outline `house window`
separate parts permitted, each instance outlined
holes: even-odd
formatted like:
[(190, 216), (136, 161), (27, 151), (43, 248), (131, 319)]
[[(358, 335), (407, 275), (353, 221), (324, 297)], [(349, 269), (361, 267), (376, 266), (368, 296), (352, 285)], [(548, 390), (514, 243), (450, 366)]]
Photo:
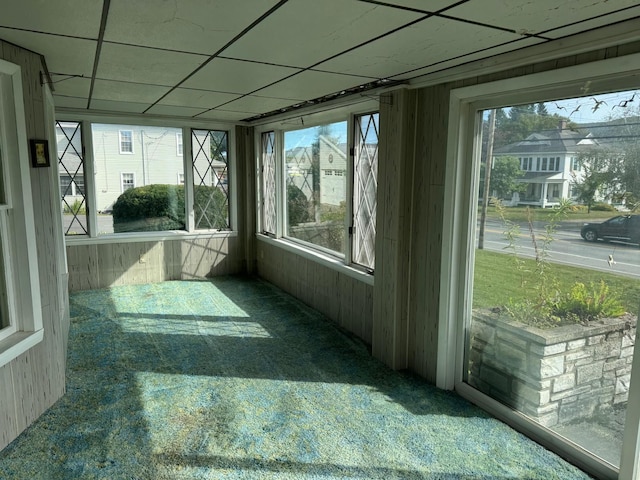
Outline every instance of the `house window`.
[(571, 157), (571, 170), (576, 171), (580, 171), (582, 166), (581, 167), (581, 163), (578, 157)]
[[(268, 131), (261, 134), (262, 160), (261, 202), (263, 206), (261, 231), (277, 238), (284, 238), (319, 253), (341, 258), (347, 263), (372, 274), (375, 263), (376, 206), (379, 116), (377, 112), (352, 116), (353, 121), (342, 120), (307, 128), (280, 132)], [(270, 179), (277, 168), (281, 173), (282, 184)], [(283, 201), (276, 203), (276, 192)], [(349, 147), (348, 138), (353, 140), (353, 146)], [(275, 152), (282, 152), (277, 157), (277, 165)]]
[(126, 191), (135, 187), (135, 174), (133, 173), (121, 173), (121, 190), (123, 193)]
[(38, 266), (30, 176), (27, 150), (20, 147), (28, 144), (24, 121), (24, 103), (21, 93), (22, 82), (19, 66), (0, 60), (0, 368), (43, 340), (42, 309), (40, 302), (40, 285), (38, 279)]
[(547, 165), (548, 159), (545, 157), (543, 157), (542, 160), (542, 166), (541, 170), (543, 171), (547, 171)]
[(541, 158), (539, 157), (537, 157), (536, 162), (536, 171), (541, 171)]
[(194, 196), (193, 206), (195, 219), (195, 229), (200, 230), (204, 229), (211, 230), (227, 230), (231, 228), (230, 222), (228, 172), (229, 174), (228, 141), (228, 132), (220, 130), (192, 130), (192, 143), (193, 159), (192, 163)]
[[(615, 266), (616, 247), (605, 250), (611, 255), (607, 275), (589, 260), (587, 240), (578, 237), (569, 243), (561, 238), (575, 235), (571, 228), (561, 223), (574, 208), (561, 205), (548, 217), (542, 209), (530, 209), (528, 221), (533, 226), (528, 232), (509, 220), (512, 207), (504, 206), (504, 215), (494, 218), (508, 234), (493, 236), (494, 246), (477, 249), (478, 179), (469, 173), (481, 170), (483, 139), (471, 136), (483, 130), (490, 105), (505, 105), (508, 99), (533, 105), (539, 102), (538, 93), (549, 99), (556, 90), (546, 75), (531, 75), (531, 87), (539, 84), (540, 90), (525, 87), (520, 77), (517, 86), (507, 81), (483, 84), (481, 99), (475, 86), (451, 91), (452, 112), (461, 112), (461, 118), (450, 121), (449, 146), (457, 166), (447, 171), (447, 199), (457, 204), (445, 209), (445, 237), (444, 258), (460, 254), (460, 258), (443, 265), (446, 289), (441, 298), (441, 307), (448, 309), (446, 325), (461, 333), (459, 338), (438, 344), (440, 349), (448, 346), (463, 366), (452, 383), (463, 396), (482, 403), (491, 412), (514, 410), (518, 415), (506, 414), (512, 422), (535, 435), (544, 445), (558, 449), (596, 471), (606, 462), (616, 467), (637, 463), (638, 445), (622, 448), (622, 441), (612, 443), (611, 438), (622, 438), (622, 430), (591, 431), (588, 438), (572, 429), (577, 423), (599, 425), (600, 418), (633, 418), (626, 431), (635, 431), (640, 403), (632, 376), (631, 361), (625, 358), (633, 353), (634, 332), (624, 341), (627, 348), (613, 340), (624, 334), (610, 332), (598, 338), (608, 345), (592, 350), (589, 341), (591, 328), (602, 323), (586, 314), (593, 304), (605, 300), (618, 303), (617, 312), (613, 308), (605, 315), (624, 325), (624, 312), (638, 312), (637, 300), (622, 266)], [(606, 67), (633, 70), (629, 63), (603, 62), (572, 68), (575, 89), (591, 80), (589, 97), (553, 99), (553, 105), (570, 112), (576, 104), (586, 106), (603, 98), (607, 89), (624, 85), (636, 88), (626, 72), (618, 78), (605, 77)], [(616, 174), (620, 184), (610, 187), (625, 193), (636, 184), (637, 165), (623, 165), (608, 156), (601, 156), (596, 173)], [(610, 151), (634, 152), (640, 135), (623, 135), (624, 123), (607, 122), (606, 148)], [(553, 179), (558, 182), (546, 186), (547, 198), (526, 200), (543, 208), (547, 199), (556, 201), (570, 188), (571, 180)], [(574, 192), (593, 199), (590, 177), (574, 179), (577, 184)], [(609, 362), (618, 362), (627, 366), (613, 374), (604, 366)], [(547, 158), (546, 170), (558, 170), (560, 157)], [(498, 128), (495, 133), (496, 147), (508, 150), (510, 145), (499, 144), (504, 134)], [(585, 460), (581, 447), (605, 461), (600, 462)], [(515, 117), (501, 126), (514, 132), (519, 120)], [(570, 330), (581, 333), (570, 339), (554, 336)], [(439, 361), (440, 374), (445, 375), (450, 363)], [(575, 143), (580, 142), (589, 132), (580, 130), (575, 136)], [(635, 90), (619, 92), (620, 98), (631, 98)], [(614, 468), (599, 476), (616, 478)], [(456, 183), (465, 173), (469, 179), (464, 186)], [(592, 82), (594, 68), (598, 68), (601, 78)], [(532, 331), (540, 335), (540, 345), (533, 341)], [(536, 256), (527, 258), (532, 244)], [(468, 158), (477, 158), (475, 165), (469, 166)], [(474, 118), (475, 128), (464, 129)], [(624, 437), (635, 443), (636, 435)], [(615, 377), (624, 372), (625, 381)]]
[[(63, 203), (66, 234), (76, 236), (80, 234), (94, 237), (113, 234), (158, 231), (192, 231), (204, 229), (228, 230), (230, 226), (230, 196), (228, 152), (229, 132), (218, 130), (195, 130), (192, 139), (192, 159), (176, 153), (182, 139), (183, 126), (131, 125), (65, 121), (56, 121), (61, 197)], [(123, 132), (128, 132), (124, 139), (136, 139), (140, 148), (133, 149), (127, 157), (120, 156)], [(85, 152), (82, 146), (80, 133), (90, 132), (92, 148)], [(136, 187), (136, 197), (121, 198), (122, 193)], [(190, 177), (188, 168), (193, 172), (193, 183)], [(185, 184), (185, 176), (190, 180)]]
[(120, 149), (119, 154), (133, 154), (133, 132), (130, 130), (119, 130), (119, 141)]
[(178, 156), (182, 156), (183, 154), (183, 136), (182, 132), (176, 132), (176, 155)]

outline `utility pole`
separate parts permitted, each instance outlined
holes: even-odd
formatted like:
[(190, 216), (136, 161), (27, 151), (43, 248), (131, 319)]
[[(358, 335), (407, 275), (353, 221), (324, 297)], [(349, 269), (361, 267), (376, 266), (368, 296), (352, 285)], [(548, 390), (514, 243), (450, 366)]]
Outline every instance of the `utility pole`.
[(484, 249), (484, 236), (486, 220), (486, 214), (489, 203), (490, 191), (490, 182), (492, 166), (493, 146), (494, 141), (495, 123), (496, 110), (492, 109), (489, 116), (488, 137), (486, 156), (484, 181), (483, 196), (478, 241), (478, 249)]

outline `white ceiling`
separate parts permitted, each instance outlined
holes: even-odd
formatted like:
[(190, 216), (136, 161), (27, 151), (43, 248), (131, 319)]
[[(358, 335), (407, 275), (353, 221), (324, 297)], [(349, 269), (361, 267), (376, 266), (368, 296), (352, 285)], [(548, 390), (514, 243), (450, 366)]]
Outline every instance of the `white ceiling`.
[(43, 55), (52, 79), (56, 106), (88, 110), (178, 116), (236, 121), (247, 120), (350, 90), (402, 81), (450, 67), (603, 27), (615, 31), (616, 23), (640, 17), (639, 0), (229, 0), (11, 0), (3, 3), (0, 19), (0, 38)]

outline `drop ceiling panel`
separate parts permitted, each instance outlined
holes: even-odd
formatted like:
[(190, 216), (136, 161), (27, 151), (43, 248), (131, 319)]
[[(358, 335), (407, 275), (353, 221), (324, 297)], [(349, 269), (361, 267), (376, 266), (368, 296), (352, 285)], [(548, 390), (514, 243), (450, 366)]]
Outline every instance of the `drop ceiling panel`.
[(277, 0), (244, 0), (240, 1), (218, 0), (202, 0), (154, 2), (151, 9), (149, 2), (124, 0), (112, 0), (109, 12), (109, 19), (105, 32), (105, 40), (110, 41), (211, 55), (215, 53), (249, 25), (276, 4)]
[(99, 99), (91, 101), (91, 109), (99, 111), (112, 112), (139, 113), (144, 112), (149, 105), (146, 103), (124, 102)]
[(58, 95), (54, 95), (54, 103), (57, 108), (67, 108), (82, 109), (86, 108), (87, 104), (87, 99), (85, 98), (68, 96)]
[(223, 52), (224, 57), (230, 57), (298, 67), (307, 67), (416, 19), (421, 18), (422, 14), (409, 11), (352, 0), (298, 0), (288, 2)]
[(97, 74), (98, 78), (151, 84), (156, 85), (168, 85), (172, 86), (182, 80), (206, 60), (205, 56), (173, 52), (148, 48), (104, 43), (102, 49)]
[(0, 25), (36, 31), (97, 39), (101, 20), (103, 2), (99, 1), (73, 0), (58, 0), (54, 1), (32, 0), (19, 0), (21, 1), (2, 2), (2, 14), (0, 18)]
[(427, 1), (423, 0), (381, 0), (385, 3), (422, 10), (422, 11), (435, 12), (445, 8), (451, 5), (458, 3), (458, 1), (452, 0), (431, 0)]
[(90, 77), (92, 73), (93, 65), (97, 42), (92, 40), (85, 40), (52, 35), (28, 32), (0, 28), (0, 39), (5, 40), (45, 56), (47, 67), (50, 72), (61, 73), (72, 75), (82, 75)]
[[(447, 15), (511, 29), (531, 33), (537, 33), (601, 15), (623, 8), (639, 4), (637, 0), (574, 0), (563, 2), (556, 0), (515, 1), (507, 0), (472, 0), (446, 11)], [(607, 23), (604, 18), (602, 23)]]
[(302, 73), (273, 85), (260, 90), (256, 93), (261, 96), (281, 98), (289, 98), (302, 100), (318, 98), (329, 94), (334, 93), (365, 83), (362, 78), (323, 72), (311, 71), (306, 71)]
[(93, 99), (110, 100), (121, 102), (137, 102), (148, 106), (156, 101), (170, 90), (171, 87), (122, 82), (107, 80), (96, 80), (94, 84)]
[(250, 95), (238, 99), (224, 105), (224, 109), (229, 110), (243, 112), (245, 113), (245, 118), (254, 114), (263, 113), (290, 106), (300, 102), (297, 100), (287, 99), (256, 96)]
[(489, 64), (492, 62), (491, 57), (507, 52), (523, 48), (545, 42), (542, 40), (529, 37), (520, 39), (516, 42), (492, 48), (485, 50), (459, 58), (436, 63), (416, 70), (412, 70), (402, 74), (390, 77), (392, 80), (406, 80), (455, 67), (469, 62), (486, 60), (482, 64)]
[(578, 24), (562, 27), (543, 34), (547, 37), (558, 38), (601, 27), (605, 24), (611, 24), (626, 21), (633, 17), (640, 16), (640, 6), (639, 6), (632, 9), (630, 9), (578, 23)]
[(180, 86), (244, 94), (248, 93), (300, 71), (299, 69), (220, 58), (215, 58)]
[(196, 118), (199, 119), (223, 120), (226, 121), (240, 121), (244, 119), (249, 118), (254, 115), (252, 113), (231, 111), (223, 110), (219, 109), (215, 109), (197, 116)]
[(170, 116), (183, 117), (192, 117), (202, 112), (204, 110), (201, 108), (188, 107), (182, 106), (160, 105), (154, 105), (145, 113), (156, 115)]
[(436, 17), (431, 17), (415, 25), (383, 38), (321, 64), (317, 68), (334, 72), (355, 73), (384, 78), (477, 51), (510, 41), (520, 40), (522, 36), (493, 29)]
[(89, 94), (91, 82), (91, 78), (79, 78), (69, 77), (66, 75), (54, 75), (50, 75), (53, 83), (54, 95), (75, 96), (87, 99)]
[(235, 99), (240, 95), (218, 92), (181, 88), (176, 88), (158, 103), (164, 105), (195, 107), (200, 109), (200, 111), (215, 107)]

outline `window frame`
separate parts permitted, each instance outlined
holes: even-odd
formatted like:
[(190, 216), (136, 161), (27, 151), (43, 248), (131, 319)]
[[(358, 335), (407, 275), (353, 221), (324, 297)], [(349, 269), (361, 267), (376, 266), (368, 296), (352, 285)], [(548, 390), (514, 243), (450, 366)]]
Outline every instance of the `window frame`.
[(184, 154), (183, 133), (181, 132), (176, 132), (176, 156), (183, 156)]
[[(580, 87), (589, 82), (591, 95), (638, 88), (636, 66), (640, 60), (640, 54), (631, 54), (623, 57), (610, 59), (539, 73), (455, 89), (450, 92), (445, 183), (444, 217), (441, 264), (440, 303), (436, 384), (439, 388), (452, 389), (545, 446), (571, 458), (576, 465), (602, 478), (619, 478), (616, 469), (550, 431), (544, 429), (529, 419), (467, 385), (463, 382), (465, 347), (470, 315), (473, 279), (474, 237), (477, 210), (472, 204), (473, 196), (478, 187), (479, 149), (473, 149), (481, 134), (480, 111), (517, 104), (547, 101), (579, 95)], [(640, 420), (640, 383), (638, 378), (632, 378), (629, 396), (619, 479), (630, 479), (640, 457), (640, 439), (638, 435)], [(636, 347), (633, 367), (640, 367), (640, 347)]]
[[(237, 167), (235, 125), (213, 120), (203, 120), (179, 118), (161, 119), (142, 117), (138, 115), (103, 115), (68, 109), (55, 111), (55, 121), (80, 122), (83, 132), (85, 190), (87, 209), (88, 235), (65, 235), (65, 245), (82, 245), (139, 242), (186, 238), (233, 237), (238, 236), (237, 189), (236, 175)], [(191, 138), (191, 129), (223, 130), (228, 132), (229, 166), (229, 210), (231, 230), (196, 230), (193, 226), (193, 196), (191, 187), (185, 188), (185, 197), (186, 223), (185, 230), (172, 230), (153, 232), (136, 232), (101, 234), (97, 230), (98, 213), (95, 207), (95, 182), (93, 145), (91, 127), (94, 124), (129, 125), (140, 127), (154, 127), (181, 128), (183, 138)], [(186, 185), (192, 185), (193, 181), (191, 166), (192, 149), (191, 142), (185, 142), (183, 146), (182, 166)]]
[(2, 206), (0, 225), (5, 262), (1, 273), (7, 280), (7, 300), (9, 312), (9, 326), (4, 328), (0, 341), (0, 367), (6, 364), (42, 341), (44, 336), (40, 291), (35, 234), (34, 216), (29, 165), (29, 157), (21, 73), (20, 67), (4, 60), (0, 60), (0, 136), (3, 149), (3, 161), (4, 202)]
[[(256, 125), (254, 132), (256, 179), (256, 235), (259, 240), (267, 242), (315, 261), (371, 285), (374, 284), (375, 272), (352, 261), (352, 236), (348, 233), (353, 224), (353, 171), (354, 165), (352, 153), (354, 142), (355, 116), (380, 112), (378, 100), (364, 99), (355, 105), (350, 105), (312, 112), (305, 115), (286, 120), (279, 118), (260, 125)], [(348, 236), (344, 255), (305, 241), (286, 236), (285, 221), (286, 197), (283, 193), (286, 173), (284, 167), (284, 133), (343, 121), (347, 121), (347, 147), (346, 196), (347, 200), (345, 220), (345, 232)], [(263, 167), (262, 154), (262, 133), (274, 132), (275, 138), (276, 166), (276, 233), (265, 233), (262, 224)]]
[[(122, 129), (118, 131), (119, 149), (119, 153), (126, 155), (132, 155), (136, 152), (134, 152), (133, 130), (128, 130)], [(128, 132), (130, 136), (130, 143), (131, 149), (127, 150), (123, 149), (123, 145), (127, 142), (122, 140), (125, 132)]]
[[(136, 187), (136, 179), (135, 172), (121, 172), (120, 175), (120, 187), (121, 193), (123, 193), (127, 190)], [(126, 175), (128, 180), (130, 177), (132, 181), (132, 185), (125, 188), (125, 177)]]

